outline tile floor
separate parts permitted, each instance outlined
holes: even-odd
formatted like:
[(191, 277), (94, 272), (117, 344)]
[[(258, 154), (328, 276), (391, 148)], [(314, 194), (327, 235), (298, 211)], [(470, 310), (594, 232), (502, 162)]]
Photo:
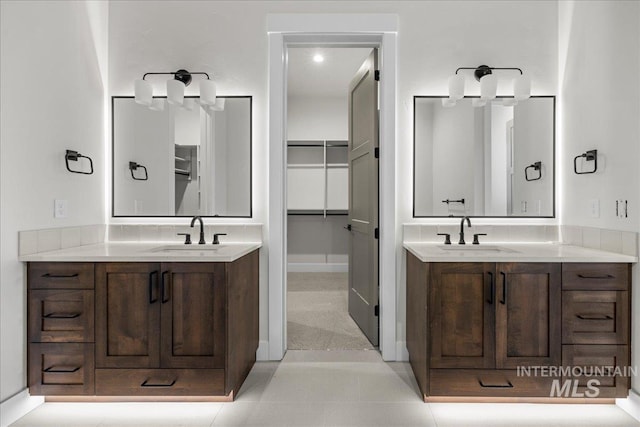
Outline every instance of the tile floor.
[(610, 427), (640, 426), (638, 422), (614, 405), (468, 404), (426, 404), (421, 401), (415, 381), (408, 363), (384, 363), (377, 351), (289, 351), (281, 363), (267, 362), (257, 363), (233, 403), (46, 403), (16, 422), (11, 427), (60, 427), (69, 426), (78, 427), (135, 426), (140, 427), (191, 426), (195, 427), (238, 426), (345, 426), (496, 427), (534, 427), (538, 426), (577, 427), (605, 426)]
[(355, 350), (374, 349), (371, 344), (348, 313), (348, 278), (347, 273), (296, 273), (288, 273), (287, 296), (287, 348), (294, 350)]

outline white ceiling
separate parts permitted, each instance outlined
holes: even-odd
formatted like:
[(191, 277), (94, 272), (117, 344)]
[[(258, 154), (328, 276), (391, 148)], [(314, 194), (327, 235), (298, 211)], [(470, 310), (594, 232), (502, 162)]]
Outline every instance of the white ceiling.
[[(302, 48), (290, 48), (288, 52), (288, 96), (346, 96), (349, 84), (351, 80), (371, 51), (371, 48), (333, 48), (306, 47)], [(313, 62), (313, 56), (320, 53), (324, 58), (324, 62), (319, 63)]]

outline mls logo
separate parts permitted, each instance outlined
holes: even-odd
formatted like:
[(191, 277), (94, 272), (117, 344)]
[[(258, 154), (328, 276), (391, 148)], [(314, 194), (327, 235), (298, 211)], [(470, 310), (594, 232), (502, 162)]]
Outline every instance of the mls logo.
[(596, 379), (590, 379), (587, 383), (586, 388), (588, 389), (583, 392), (578, 392), (579, 380), (575, 379), (575, 380), (568, 379), (561, 383), (560, 379), (554, 379), (551, 388), (550, 397), (576, 397), (580, 398), (585, 397), (590, 398), (594, 398), (598, 397), (600, 390), (599, 391), (600, 381)]

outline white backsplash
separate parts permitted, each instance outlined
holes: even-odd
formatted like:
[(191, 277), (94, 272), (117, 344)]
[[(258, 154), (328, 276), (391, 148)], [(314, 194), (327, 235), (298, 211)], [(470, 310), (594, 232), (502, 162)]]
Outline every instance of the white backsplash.
[(19, 246), (18, 251), (19, 255), (26, 255), (74, 247), (101, 243), (105, 241), (106, 224), (98, 224), (96, 225), (79, 226), (20, 231), (19, 234)]
[(565, 225), (561, 227), (561, 239), (562, 243), (589, 248), (624, 254), (625, 255), (638, 256), (638, 233), (634, 232), (604, 229), (589, 227)]
[[(192, 229), (188, 224), (182, 225), (132, 225), (128, 224), (120, 225), (109, 225), (109, 242), (153, 242), (158, 241), (165, 242), (184, 243), (184, 236), (178, 236), (177, 233), (190, 233), (193, 243), (197, 243), (199, 238), (199, 226), (197, 223)], [(204, 229), (206, 243), (212, 243), (214, 233), (225, 233), (228, 235), (219, 237), (220, 241), (236, 242), (240, 243), (249, 242), (262, 242), (262, 224), (232, 224), (210, 225), (205, 224)]]
[[(519, 242), (537, 243), (540, 242), (559, 242), (559, 227), (554, 225), (473, 225), (470, 228), (465, 225), (465, 240), (469, 243), (473, 241), (473, 235), (479, 233), (485, 233), (488, 235), (479, 237), (480, 243)], [(442, 243), (445, 237), (436, 235), (439, 233), (448, 233), (453, 243), (458, 242), (460, 225), (438, 225), (404, 224), (403, 242), (419, 242)]]

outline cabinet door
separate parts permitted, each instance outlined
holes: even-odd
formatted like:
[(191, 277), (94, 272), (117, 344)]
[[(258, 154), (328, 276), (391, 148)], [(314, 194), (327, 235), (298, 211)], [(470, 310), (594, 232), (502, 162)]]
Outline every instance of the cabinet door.
[(514, 368), (530, 365), (559, 365), (561, 361), (561, 276), (560, 263), (498, 263), (496, 270), (497, 274), (496, 347), (496, 362), (498, 368)]
[(163, 263), (161, 275), (161, 304), (162, 308), (161, 335), (161, 363), (163, 368), (225, 368), (225, 280), (224, 263)]
[(495, 288), (493, 263), (433, 263), (431, 275), (432, 285), (429, 293), (431, 346), (431, 368), (493, 368), (495, 364)]
[(160, 306), (159, 291), (159, 277), (160, 263), (105, 263), (96, 265), (96, 367), (129, 368), (159, 367)]

